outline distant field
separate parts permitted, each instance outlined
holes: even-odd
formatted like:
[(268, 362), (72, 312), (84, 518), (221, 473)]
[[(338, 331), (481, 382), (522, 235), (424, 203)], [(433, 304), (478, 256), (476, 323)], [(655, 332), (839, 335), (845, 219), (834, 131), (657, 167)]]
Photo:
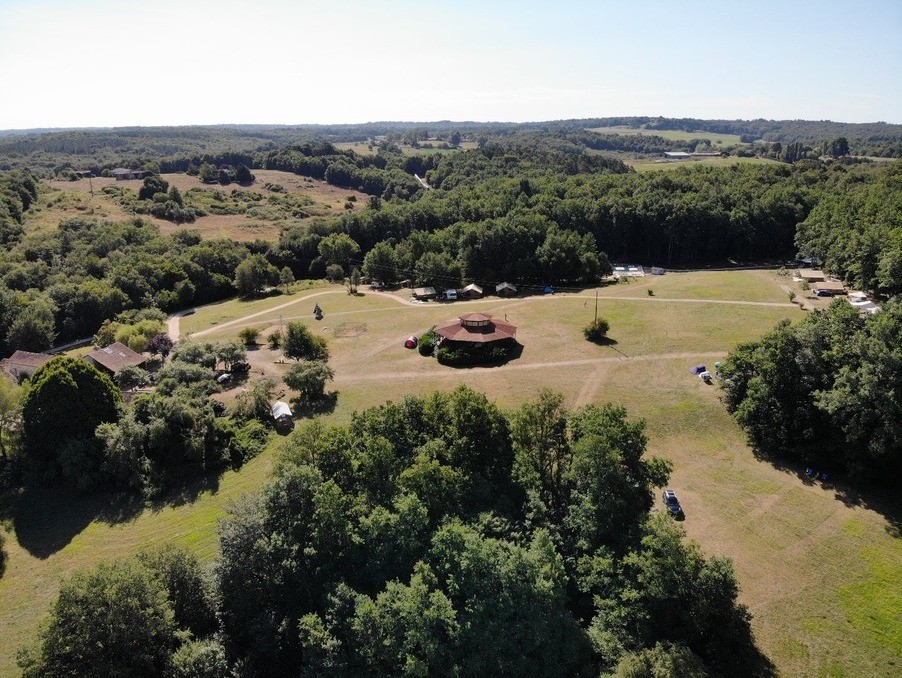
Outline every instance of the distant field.
[(685, 166), (708, 166), (721, 167), (739, 164), (781, 164), (776, 161), (763, 158), (731, 157), (703, 157), (684, 160), (644, 159), (640, 160), (624, 158), (624, 162), (630, 164), (635, 170), (640, 172), (660, 170), (668, 170)]
[[(584, 341), (579, 330), (594, 314), (595, 290), (574, 294), (439, 304), (410, 304), (407, 292), (349, 295), (339, 286), (327, 285), (253, 302), (229, 301), (205, 307), (182, 320), (182, 330), (213, 340), (232, 338), (248, 323), (263, 328), (298, 318), (329, 341), (339, 404), (326, 420), (345, 424), (356, 411), (408, 395), (469, 384), (509, 409), (534, 396), (542, 386), (562, 392), (569, 407), (611, 401), (625, 404), (631, 415), (647, 419), (650, 451), (673, 460), (672, 487), (677, 488), (687, 514), (685, 528), (706, 553), (732, 557), (760, 647), (786, 676), (896, 676), (902, 644), (900, 635), (902, 543), (887, 520), (875, 510), (840, 501), (836, 492), (755, 458), (738, 426), (725, 411), (716, 386), (708, 386), (687, 371), (695, 363), (711, 366), (738, 342), (756, 338), (784, 318), (797, 322), (805, 313), (787, 301), (785, 279), (770, 271), (672, 273), (599, 289), (599, 314), (610, 321), (612, 345), (597, 346)], [(188, 546), (208, 562), (216, 553), (216, 523), (232, 499), (262, 486), (280, 446), (277, 438), (268, 450), (239, 471), (225, 473), (212, 488), (198, 487), (196, 496), (115, 520), (110, 498), (85, 498), (44, 491), (26, 499), (16, 524), (17, 536), (9, 539), (10, 565), (0, 584), (0, 675), (14, 675), (14, 650), (32, 638), (63, 578), (80, 567), (170, 541)], [(402, 347), (405, 336), (422, 332), (437, 322), (478, 309), (517, 324), (523, 355), (506, 366), (454, 370)], [(287, 367), (260, 349), (268, 371), (277, 373)], [(322, 322), (310, 318), (314, 302), (326, 312)]]
[(689, 141), (695, 139), (707, 139), (713, 144), (729, 145), (742, 143), (738, 135), (707, 132), (702, 131), (694, 132), (688, 132), (681, 130), (656, 130), (641, 128), (633, 128), (622, 126), (592, 128), (587, 131), (603, 134), (657, 136), (674, 141)]
[[(29, 212), (26, 227), (33, 232), (55, 227), (62, 219), (77, 216), (114, 220), (122, 220), (134, 216), (101, 190), (106, 186), (119, 186), (137, 191), (143, 182), (139, 180), (120, 181), (110, 178), (96, 178), (73, 181), (47, 181), (54, 191), (41, 197), (38, 207)], [(266, 183), (282, 186), (289, 195), (302, 196), (309, 200), (308, 211), (314, 216), (338, 214), (346, 211), (345, 205), (349, 196), (354, 196), (353, 210), (363, 209), (369, 196), (354, 190), (335, 187), (323, 181), (275, 170), (254, 170), (256, 180), (251, 186), (243, 186), (233, 183), (226, 186), (204, 184), (195, 177), (184, 174), (163, 174), (163, 178), (184, 193), (193, 188), (221, 192), (229, 196), (234, 191), (241, 192), (252, 191), (266, 197), (282, 195), (263, 188)], [(147, 215), (138, 216), (157, 225), (163, 234), (186, 228), (196, 229), (205, 237), (226, 237), (241, 241), (249, 241), (257, 239), (276, 240), (282, 229), (304, 219), (276, 212), (271, 218), (242, 214), (209, 214), (190, 224), (176, 224)], [(93, 186), (94, 196), (89, 192)]]
[[(440, 141), (431, 141), (423, 143), (435, 145), (435, 148), (414, 148), (404, 145), (400, 146), (402, 153), (407, 156), (422, 155), (427, 155), (433, 153), (452, 153), (461, 150), (468, 150), (477, 147), (476, 142), (468, 141), (462, 141), (458, 148), (446, 149), (437, 148), (442, 142)], [(368, 142), (345, 142), (335, 144), (336, 147), (343, 150), (351, 150), (360, 155), (375, 155), (377, 151), (376, 145), (371, 150)]]

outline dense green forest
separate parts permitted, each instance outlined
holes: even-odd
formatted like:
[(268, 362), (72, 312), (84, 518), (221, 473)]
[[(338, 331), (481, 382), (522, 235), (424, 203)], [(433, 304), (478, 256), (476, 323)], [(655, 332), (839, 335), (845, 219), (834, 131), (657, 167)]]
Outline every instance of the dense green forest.
[(235, 505), (220, 530), (220, 555), (210, 579), (186, 553), (168, 548), (80, 573), (64, 584), (38, 643), (19, 659), (26, 675), (297, 676), (481, 675), (598, 676), (600, 671), (626, 676), (638, 665), (655, 666), (655, 675), (748, 676), (769, 674), (770, 667), (755, 649), (746, 609), (736, 603), (737, 586), (730, 562), (702, 556), (667, 516), (650, 516), (654, 488), (667, 482), (669, 463), (646, 455), (643, 423), (628, 420), (624, 409), (609, 405), (565, 412), (561, 397), (548, 391), (511, 413), (503, 413), (483, 396), (463, 387), (451, 393), (409, 398), (357, 414), (347, 428), (311, 423), (289, 439), (272, 481), (262, 492)]
[(841, 473), (852, 477), (897, 486), (902, 464), (902, 310), (898, 302), (887, 304), (879, 314), (862, 318), (859, 311), (843, 300), (836, 300), (827, 311), (812, 313), (799, 325), (782, 324), (756, 342), (739, 345), (720, 367), (727, 406), (747, 431), (752, 444), (766, 456), (798, 462), (825, 472)]
[(805, 146), (816, 156), (822, 152), (824, 144), (840, 138), (847, 140), (849, 154), (902, 158), (902, 126), (883, 123), (841, 123), (828, 121), (710, 120), (649, 117), (617, 117), (525, 123), (485, 123), (440, 121), (425, 123), (383, 122), (352, 125), (304, 125), (300, 126), (240, 125), (59, 130), (0, 130), (0, 170), (27, 168), (44, 177), (56, 175), (68, 169), (91, 169), (97, 172), (119, 166), (140, 167), (152, 162), (172, 169), (163, 171), (183, 171), (191, 158), (229, 162), (228, 155), (258, 156), (287, 145), (322, 142), (356, 142), (385, 137), (388, 142), (431, 138), (451, 141), (462, 136), (475, 141), (499, 139), (524, 133), (552, 133), (576, 140), (580, 147), (637, 153), (659, 153), (665, 150), (696, 150), (697, 144), (636, 135), (605, 135), (586, 133), (587, 129), (618, 126), (647, 131), (678, 130), (694, 133), (702, 140), (705, 132), (735, 134), (747, 142), (761, 141), (759, 152), (770, 152), (772, 144)]
[(842, 179), (835, 190), (826, 193), (803, 222), (799, 224), (796, 236), (796, 245), (803, 256), (816, 256), (822, 259), (829, 270), (857, 287), (878, 291), (890, 296), (902, 293), (902, 164), (898, 162), (882, 171), (864, 175), (852, 173)]

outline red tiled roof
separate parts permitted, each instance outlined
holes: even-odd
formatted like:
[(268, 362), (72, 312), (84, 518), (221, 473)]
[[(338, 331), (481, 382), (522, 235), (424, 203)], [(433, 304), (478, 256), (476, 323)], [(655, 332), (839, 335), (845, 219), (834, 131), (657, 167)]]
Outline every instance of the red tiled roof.
[[(435, 332), (446, 339), (453, 341), (476, 343), (486, 343), (504, 339), (510, 339), (516, 336), (516, 326), (506, 323), (492, 320), (490, 315), (479, 313), (469, 313), (458, 319), (445, 322), (435, 327)], [(486, 322), (486, 324), (477, 326), (467, 326), (462, 323), (467, 321), (474, 322)]]

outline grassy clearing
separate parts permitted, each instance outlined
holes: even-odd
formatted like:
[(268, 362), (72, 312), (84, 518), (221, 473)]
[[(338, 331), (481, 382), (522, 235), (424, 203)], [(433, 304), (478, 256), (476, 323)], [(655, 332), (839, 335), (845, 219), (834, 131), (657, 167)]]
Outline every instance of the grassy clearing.
[[(470, 141), (462, 141), (457, 148), (451, 148), (443, 149), (437, 147), (444, 142), (432, 140), (423, 143), (434, 146), (431, 148), (421, 145), (417, 149), (407, 145), (400, 146), (402, 154), (406, 156), (425, 155), (435, 153), (439, 153), (443, 154), (456, 152), (462, 150), (469, 150), (477, 147), (476, 142)], [(350, 150), (359, 155), (375, 155), (378, 151), (378, 147), (374, 144), (371, 149), (369, 142), (362, 141), (360, 142), (344, 142), (335, 144), (336, 148), (343, 150)]]
[[(195, 229), (207, 238), (224, 237), (240, 241), (262, 239), (275, 241), (284, 227), (318, 216), (337, 215), (347, 211), (346, 203), (354, 210), (363, 209), (369, 196), (358, 191), (332, 186), (323, 181), (274, 170), (254, 170), (255, 182), (248, 187), (233, 183), (227, 186), (202, 184), (197, 178), (184, 174), (163, 174), (163, 178), (182, 192), (188, 204), (198, 206), (210, 213), (191, 224), (176, 224), (147, 215), (139, 215), (145, 220), (155, 224), (163, 234), (186, 228)], [(54, 229), (62, 219), (79, 216), (118, 221), (135, 216), (117, 203), (115, 197), (103, 193), (103, 187), (115, 186), (136, 191), (143, 185), (141, 180), (118, 181), (101, 177), (74, 181), (46, 181), (52, 190), (40, 198), (38, 208), (29, 212), (25, 226), (31, 232)], [(254, 193), (261, 197), (257, 205), (231, 197), (245, 193)], [(217, 212), (234, 212), (241, 206), (249, 208), (238, 213), (212, 213)], [(263, 187), (267, 184), (284, 189), (274, 191)], [(194, 196), (186, 195), (194, 188)], [(348, 204), (349, 196), (356, 200)]]
[(703, 131), (691, 132), (680, 130), (657, 130), (641, 128), (634, 128), (623, 126), (614, 126), (612, 127), (602, 127), (589, 129), (588, 131), (604, 134), (658, 136), (668, 140), (679, 141), (690, 141), (696, 139), (708, 139), (712, 144), (733, 145), (741, 143), (739, 135), (708, 132)]
[(203, 330), (212, 328), (240, 317), (266, 310), (309, 295), (310, 291), (323, 287), (329, 287), (325, 282), (317, 281), (298, 281), (289, 288), (289, 294), (276, 295), (250, 300), (239, 298), (235, 298), (221, 302), (198, 307), (196, 313), (180, 318), (180, 332), (182, 336)]
[(666, 160), (657, 158), (631, 159), (626, 160), (636, 171), (641, 172), (660, 170), (669, 170), (683, 166), (702, 166), (723, 167), (741, 164), (772, 164), (778, 162), (767, 158), (727, 156), (729, 157), (701, 157), (684, 160)]
[(678, 167), (691, 166), (705, 166), (724, 167), (739, 164), (773, 164), (778, 162), (770, 159), (754, 157), (750, 158), (729, 156), (731, 157), (702, 157), (683, 160), (645, 159), (625, 159), (636, 171), (640, 172), (660, 170), (670, 170)]
[(217, 521), (224, 517), (227, 505), (244, 493), (256, 490), (264, 483), (272, 467), (273, 449), (279, 445), (277, 438), (267, 451), (247, 464), (238, 472), (226, 472), (213, 487), (202, 489), (188, 500), (145, 510), (121, 521), (118, 514), (123, 508), (114, 498), (105, 496), (88, 498), (44, 491), (24, 499), (15, 522), (16, 538), (7, 540), (9, 559), (8, 570), (0, 582), (0, 676), (16, 676), (15, 655), (18, 648), (31, 641), (57, 594), (60, 582), (78, 569), (167, 543), (183, 544), (208, 563), (217, 551)]
[[(209, 323), (235, 319), (294, 300), (282, 313), (285, 321), (294, 313), (329, 339), (339, 404), (328, 420), (347, 423), (353, 412), (402, 396), (467, 384), (512, 408), (548, 386), (563, 393), (569, 406), (615, 401), (647, 420), (651, 452), (673, 460), (672, 486), (677, 489), (687, 513), (686, 530), (708, 553), (732, 557), (760, 646), (786, 676), (857, 675), (896, 676), (900, 642), (902, 545), (879, 512), (839, 501), (835, 492), (755, 458), (718, 398), (719, 391), (687, 373), (690, 364), (713, 362), (736, 342), (755, 338), (782, 318), (801, 319), (798, 307), (655, 301), (636, 283), (605, 288), (599, 301), (599, 312), (611, 321), (614, 345), (597, 347), (584, 341), (578, 331), (594, 312), (594, 294), (409, 306), (384, 293), (350, 297), (339, 286), (325, 286), (253, 302), (225, 302), (183, 319), (188, 326), (212, 328), (211, 340), (234, 336), (242, 322), (224, 328)], [(14, 675), (14, 650), (32, 638), (63, 577), (81, 567), (167, 541), (184, 544), (208, 561), (216, 552), (216, 523), (230, 500), (265, 483), (279, 440), (261, 456), (183, 501), (145, 510), (117, 522), (108, 498), (86, 499), (47, 493), (27, 498), (8, 542), (10, 566), (0, 585), (0, 675)], [(472, 310), (487, 311), (517, 324), (524, 351), (521, 358), (502, 368), (450, 369), (402, 347), (402, 339), (439, 321)], [(655, 286), (656, 299), (729, 298), (778, 303), (787, 301), (775, 271), (676, 273), (643, 281)], [(334, 338), (343, 322), (366, 327), (357, 337)], [(321, 323), (309, 318), (314, 295), (327, 314)], [(278, 321), (278, 310), (251, 320), (264, 326)]]
[(788, 295), (781, 285), (785, 285), (787, 278), (777, 276), (775, 271), (757, 270), (746, 271), (696, 271), (689, 273), (668, 273), (663, 276), (649, 276), (602, 288), (599, 294), (603, 296), (626, 296), (647, 297), (650, 289), (656, 298), (697, 299), (783, 303), (788, 303)]

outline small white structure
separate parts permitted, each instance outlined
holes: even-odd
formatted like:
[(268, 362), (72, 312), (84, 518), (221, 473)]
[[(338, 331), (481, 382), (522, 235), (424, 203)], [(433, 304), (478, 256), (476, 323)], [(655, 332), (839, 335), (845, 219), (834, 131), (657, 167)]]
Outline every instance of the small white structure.
[(644, 267), (640, 265), (622, 264), (615, 264), (613, 267), (613, 277), (617, 279), (621, 278), (638, 277), (644, 277), (645, 275)]
[(664, 152), (664, 156), (668, 159), (678, 160), (685, 159), (689, 159), (693, 156), (687, 152)]
[(469, 299), (478, 299), (484, 296), (482, 287), (479, 286), (474, 283), (471, 283), (463, 288), (461, 291), (461, 297)]
[(293, 418), (293, 414), (288, 404), (282, 401), (276, 401), (271, 408), (271, 413), (275, 421), (280, 424), (290, 422)]
[(848, 294), (848, 299), (851, 305), (858, 309), (860, 312), (873, 314), (880, 310), (880, 306), (869, 299), (866, 294), (860, 291), (850, 291)]
[(456, 301), (458, 298), (458, 294), (456, 289), (446, 289), (442, 294), (443, 298), (449, 301)]

